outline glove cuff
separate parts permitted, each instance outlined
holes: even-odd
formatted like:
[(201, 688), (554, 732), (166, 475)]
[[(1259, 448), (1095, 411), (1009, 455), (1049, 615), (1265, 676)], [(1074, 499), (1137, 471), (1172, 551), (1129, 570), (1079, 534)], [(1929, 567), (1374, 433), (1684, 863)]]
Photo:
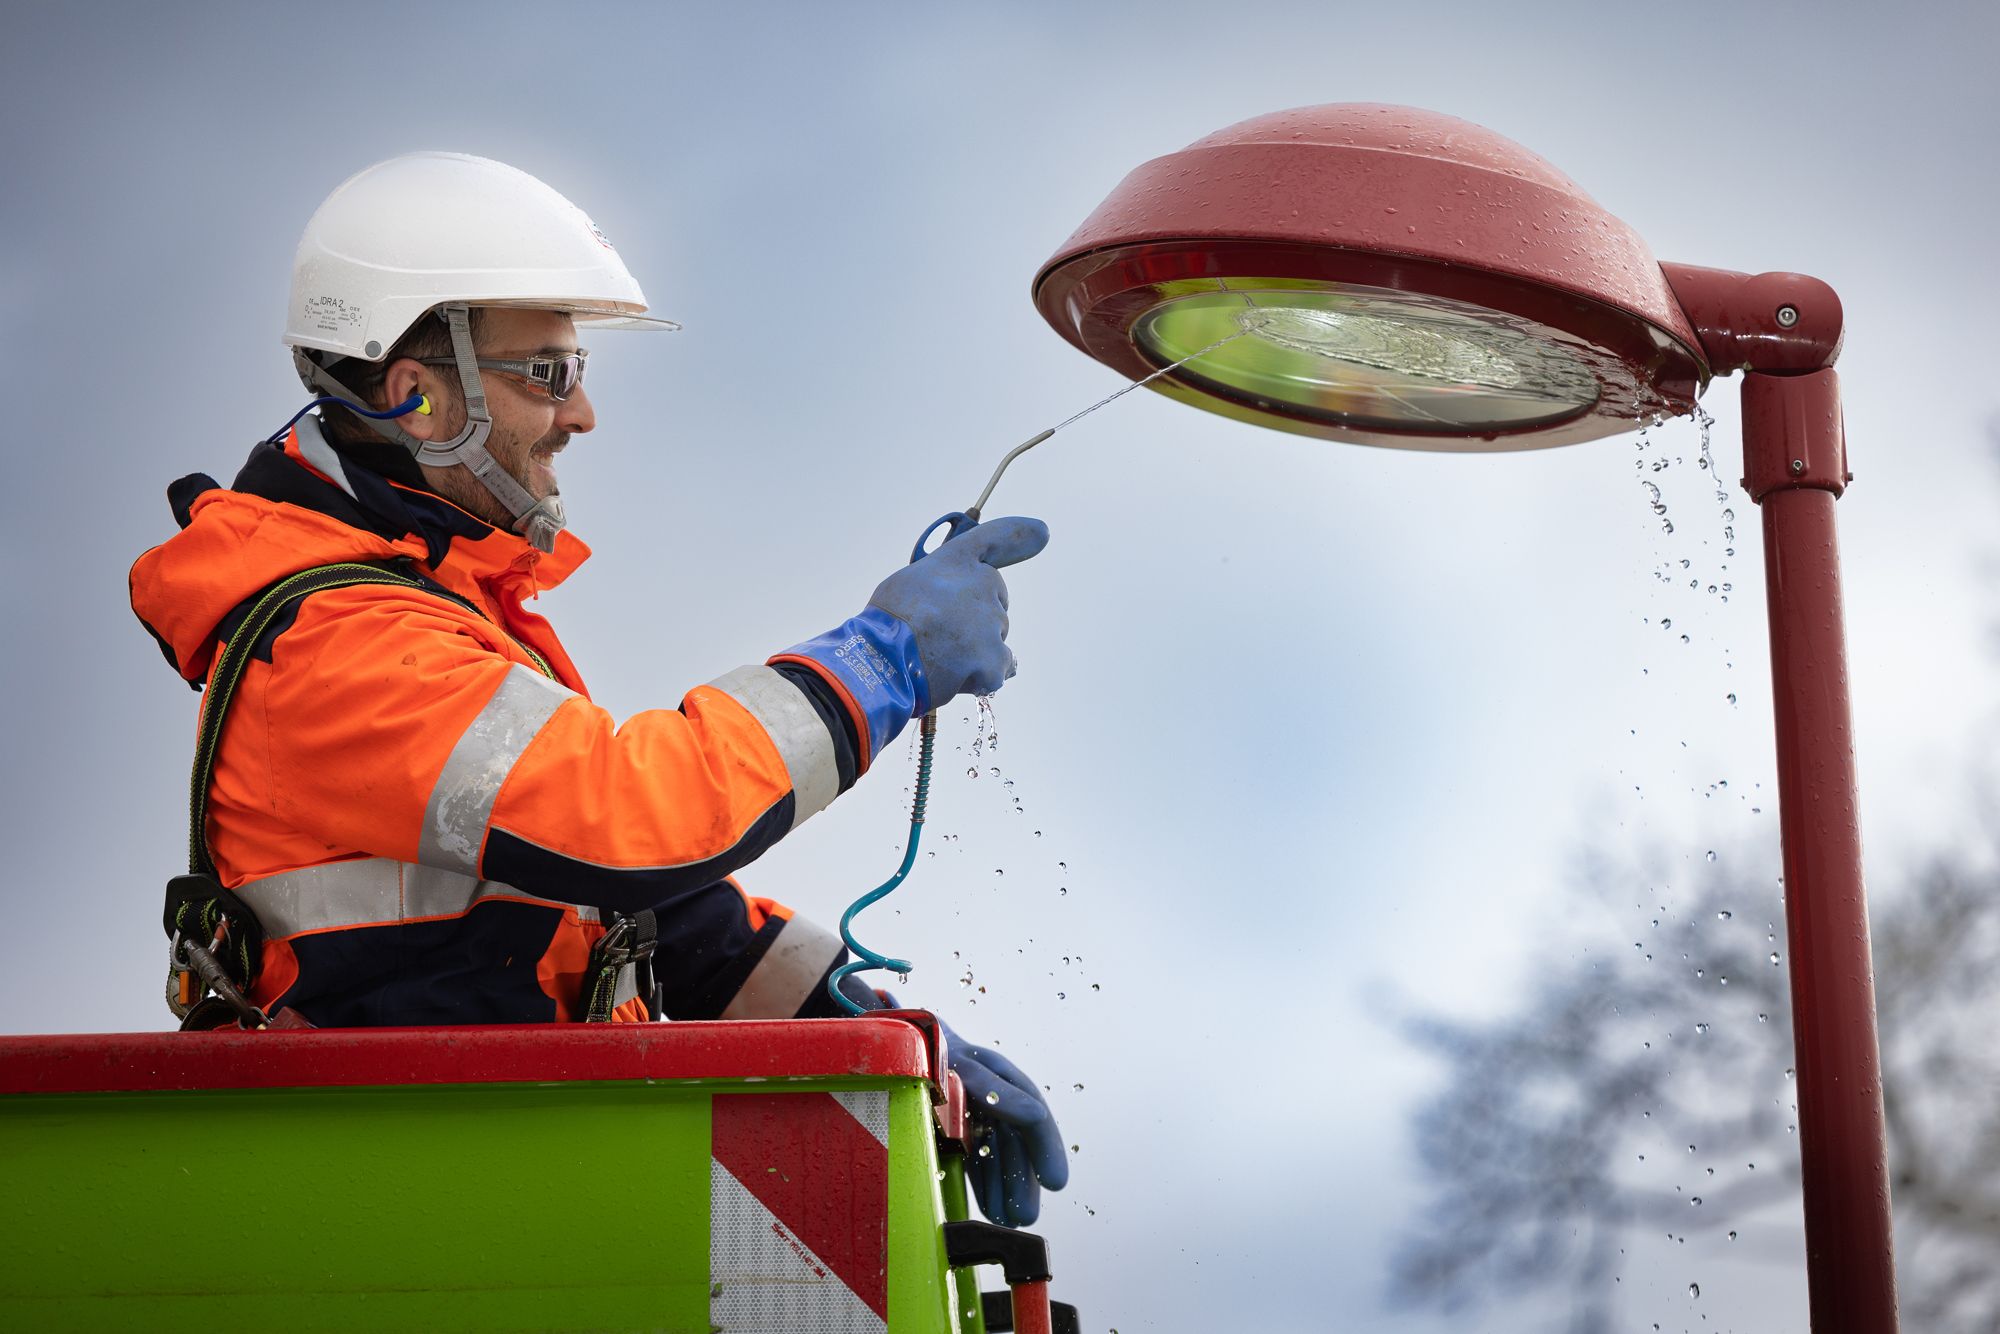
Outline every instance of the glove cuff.
[(841, 695), (855, 725), (864, 760), (863, 768), (892, 741), (905, 724), (930, 710), (929, 685), (918, 654), (914, 632), (906, 622), (873, 605), (835, 629), (797, 645), (770, 659), (770, 663), (793, 662), (812, 668)]

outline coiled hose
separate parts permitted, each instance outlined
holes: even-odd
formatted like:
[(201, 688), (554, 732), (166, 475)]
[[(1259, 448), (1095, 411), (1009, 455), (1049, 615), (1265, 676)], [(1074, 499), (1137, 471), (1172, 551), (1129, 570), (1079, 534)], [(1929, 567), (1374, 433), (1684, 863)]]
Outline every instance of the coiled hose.
[(827, 984), (829, 997), (848, 1015), (860, 1015), (865, 1010), (841, 991), (840, 984), (845, 977), (863, 970), (886, 969), (906, 976), (913, 966), (909, 961), (885, 956), (861, 944), (851, 933), (850, 924), (859, 912), (894, 891), (910, 873), (916, 857), (925, 814), (934, 753), (937, 714), (934, 710), (925, 714), (920, 724), (918, 766), (912, 806), (908, 843), (900, 866), (886, 882), (853, 902), (842, 916), (839, 927), (842, 940), (856, 958), (832, 972)]

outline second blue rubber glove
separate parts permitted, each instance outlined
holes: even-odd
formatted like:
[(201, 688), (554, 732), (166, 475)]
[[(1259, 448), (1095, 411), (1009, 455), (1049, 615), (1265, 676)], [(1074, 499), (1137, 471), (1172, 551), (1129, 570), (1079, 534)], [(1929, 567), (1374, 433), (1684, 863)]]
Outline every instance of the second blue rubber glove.
[(966, 1042), (940, 1020), (947, 1040), (949, 1064), (964, 1085), (968, 1116), (973, 1124), (975, 1148), (966, 1165), (974, 1201), (990, 1221), (1006, 1226), (1023, 1228), (1039, 1218), (1041, 1189), (1060, 1190), (1068, 1183), (1068, 1161), (1059, 1129), (1045, 1099), (1032, 1079), (998, 1051)]
[(830, 632), (795, 646), (771, 660), (805, 662), (839, 683), (865, 718), (867, 735), (861, 738), (869, 759), (880, 753), (908, 722), (966, 692), (992, 694), (1013, 672), (1014, 660), (1004, 641), (1008, 627), (1008, 594), (998, 570), (1037, 555), (1049, 540), (1046, 525), (1035, 519), (1009, 516), (976, 526), (883, 580), (861, 613)]
[[(1039, 1219), (1041, 1189), (1060, 1191), (1068, 1182), (1068, 1162), (1058, 1124), (1035, 1082), (1006, 1057), (995, 1050), (966, 1042), (940, 1018), (938, 1022), (946, 1038), (948, 1064), (963, 1084), (973, 1153), (967, 1158), (968, 1183), (973, 1202), (990, 1221), (1008, 1227), (1025, 1227)], [(888, 991), (870, 989), (852, 977), (842, 989), (866, 1008), (902, 1006)]]

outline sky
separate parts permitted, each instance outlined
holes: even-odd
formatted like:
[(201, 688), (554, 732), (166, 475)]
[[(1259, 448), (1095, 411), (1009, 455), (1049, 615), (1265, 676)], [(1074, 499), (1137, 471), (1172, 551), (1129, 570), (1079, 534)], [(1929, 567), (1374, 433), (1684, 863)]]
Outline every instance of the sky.
[[(1242, 118), (1320, 101), (1405, 103), (1471, 119), (1547, 157), (1671, 261), (1826, 278), (1847, 310), (1842, 375), (1854, 484), (1839, 506), (1864, 824), (1872, 879), (1972, 837), (1980, 724), (1993, 722), (1994, 351), (1995, 10), (1981, 5), (1735, 4), (1153, 4), (15, 5), (0, 62), (0, 289), (12, 443), (0, 510), (12, 652), (0, 1032), (161, 1030), (160, 884), (180, 868), (195, 703), (127, 610), (129, 562), (172, 532), (164, 485), (197, 469), (223, 478), (304, 400), (279, 341), (292, 248), (318, 200), (360, 167), (420, 147), (496, 156), (541, 177), (589, 211), (678, 333), (591, 338), (596, 430), (564, 454), (564, 497), (594, 561), (543, 602), (600, 702), (622, 719), (853, 614), (935, 515), (967, 505), (1003, 451), (1118, 386), (1043, 324), (1027, 297), (1033, 273), (1128, 170)], [(1058, 1290), (1096, 1330), (1220, 1329), (1429, 1331), (1465, 1325), (1385, 1306), (1383, 1274), (1395, 1235), (1423, 1207), (1407, 1121), (1446, 1075), (1382, 1019), (1395, 1003), (1466, 1017), (1506, 1013), (1573, 934), (1574, 871), (1586, 846), (1666, 848), (1695, 883), (1710, 848), (1777, 866), (1761, 551), (1740, 475), (1735, 382), (1713, 384), (1713, 471), (1692, 421), (1552, 452), (1462, 458), (1337, 446), (1260, 430), (1133, 393), (1015, 464), (988, 509), (1046, 519), (1048, 551), (1008, 573), (1019, 675), (994, 700), (998, 746), (973, 763), (971, 707), (947, 711), (925, 859), (860, 935), (919, 964), (902, 990), (1046, 1081), (1075, 1158), (1073, 1185), (1045, 1211)], [(828, 923), (896, 865), (912, 760), (898, 744), (860, 786), (745, 872), (746, 883)], [(1631, 1274), (1630, 1319), (1724, 1330), (1803, 1326), (1804, 1277), (1714, 1264), (1697, 1313), (1677, 1269)], [(1482, 1318), (1481, 1329), (1548, 1328), (1546, 1306)], [(1639, 477), (1662, 486), (1674, 533), (1648, 508)]]

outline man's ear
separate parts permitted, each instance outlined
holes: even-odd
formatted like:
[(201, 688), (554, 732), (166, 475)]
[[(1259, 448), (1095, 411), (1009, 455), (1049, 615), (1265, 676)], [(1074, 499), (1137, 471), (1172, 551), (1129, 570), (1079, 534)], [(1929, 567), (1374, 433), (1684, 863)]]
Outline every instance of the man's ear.
[(384, 402), (376, 406), (383, 408), (398, 406), (416, 393), (428, 398), (429, 412), (421, 408), (394, 419), (397, 425), (410, 436), (427, 442), (439, 438), (442, 423), (438, 405), (439, 387), (431, 368), (412, 358), (400, 358), (390, 365), (383, 381)]

